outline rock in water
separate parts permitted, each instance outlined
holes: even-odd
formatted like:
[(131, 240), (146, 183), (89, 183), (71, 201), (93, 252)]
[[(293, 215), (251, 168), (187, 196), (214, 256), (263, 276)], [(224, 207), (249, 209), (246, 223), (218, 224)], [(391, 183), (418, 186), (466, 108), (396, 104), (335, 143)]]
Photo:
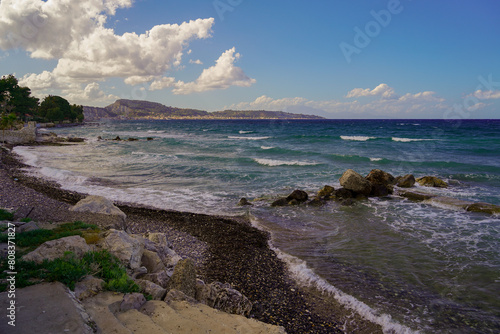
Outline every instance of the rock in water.
[(66, 252), (72, 252), (77, 258), (81, 258), (83, 255), (91, 250), (83, 238), (79, 236), (70, 236), (62, 238), (45, 242), (33, 251), (23, 256), (22, 259), (26, 261), (33, 261), (37, 263), (42, 263), (45, 259), (50, 261), (64, 256)]
[(498, 206), (491, 204), (479, 202), (480, 203), (475, 203), (467, 206), (465, 210), (472, 212), (476, 212), (492, 214), (500, 214), (500, 206)]
[(398, 177), (396, 180), (397, 183), (395, 184), (399, 187), (404, 188), (408, 188), (413, 187), (413, 186), (415, 183), (415, 179), (413, 175), (412, 174), (408, 174), (402, 177)]
[(382, 184), (387, 186), (393, 184), (395, 180), (394, 176), (384, 171), (378, 169), (374, 169), (366, 176), (366, 180), (367, 180), (373, 184)]
[(318, 192), (317, 196), (318, 198), (329, 199), (332, 194), (333, 194), (335, 190), (334, 187), (327, 185), (326, 185)]
[(436, 177), (432, 176), (426, 176), (416, 179), (416, 183), (417, 182), (422, 186), (430, 187), (434, 187), (447, 188), (448, 184), (442, 180)]
[(253, 206), (253, 204), (248, 201), (247, 198), (241, 198), (239, 202), (238, 201), (238, 206)]
[(370, 194), (372, 186), (370, 182), (363, 177), (352, 169), (348, 169), (342, 176), (340, 179), (340, 185), (347, 189), (366, 196)]
[(286, 198), (288, 202), (292, 202), (294, 200), (300, 203), (306, 202), (308, 199), (308, 195), (305, 191), (299, 190), (295, 190)]
[(188, 258), (179, 261), (175, 267), (174, 272), (171, 278), (170, 285), (170, 289), (175, 289), (181, 291), (189, 297), (194, 298), (196, 293), (196, 272), (194, 263), (192, 259)]

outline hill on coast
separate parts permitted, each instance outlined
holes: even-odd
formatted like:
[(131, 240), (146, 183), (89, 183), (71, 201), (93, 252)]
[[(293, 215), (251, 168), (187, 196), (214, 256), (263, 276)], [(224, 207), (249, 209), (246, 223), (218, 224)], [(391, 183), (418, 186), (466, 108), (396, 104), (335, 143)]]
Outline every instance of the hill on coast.
[(181, 119), (323, 119), (323, 117), (311, 115), (297, 114), (280, 111), (250, 110), (228, 110), (212, 112), (208, 112), (203, 110), (180, 108), (168, 106), (155, 102), (121, 99), (103, 108), (97, 107), (84, 106), (84, 115), (86, 121), (93, 121), (101, 119), (123, 119), (146, 120)]

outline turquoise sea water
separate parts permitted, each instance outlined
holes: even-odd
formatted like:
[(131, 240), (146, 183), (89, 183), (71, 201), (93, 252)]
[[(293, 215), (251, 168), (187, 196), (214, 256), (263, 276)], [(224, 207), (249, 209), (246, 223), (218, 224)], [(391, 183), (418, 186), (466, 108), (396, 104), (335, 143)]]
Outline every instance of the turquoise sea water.
[[(345, 170), (350, 168), (364, 175), (376, 167), (397, 176), (411, 173), (418, 177), (428, 175), (438, 176), (449, 183), (449, 189), (417, 187), (420, 190), (465, 200), (480, 201), (500, 205), (500, 120), (449, 121), (437, 120), (353, 120), (277, 121), (129, 121), (103, 123), (99, 126), (56, 129), (57, 134), (87, 137), (87, 144), (68, 147), (17, 147), (16, 151), (43, 176), (56, 180), (68, 189), (105, 196), (116, 201), (138, 203), (160, 208), (213, 214), (248, 215), (256, 226), (272, 233), (271, 247), (287, 262), (299, 283), (314, 285), (364, 317), (383, 326), (386, 333), (420, 332), (425, 333), (500, 333), (500, 217), (474, 213), (431, 203), (416, 203), (396, 196), (373, 198), (346, 208), (333, 201), (320, 208), (307, 206), (271, 208), (270, 202), (298, 188), (312, 195), (326, 184), (339, 187), (339, 178)], [(249, 208), (235, 206), (241, 197), (262, 199)], [(106, 139), (135, 137), (140, 141), (97, 141), (97, 135)]]

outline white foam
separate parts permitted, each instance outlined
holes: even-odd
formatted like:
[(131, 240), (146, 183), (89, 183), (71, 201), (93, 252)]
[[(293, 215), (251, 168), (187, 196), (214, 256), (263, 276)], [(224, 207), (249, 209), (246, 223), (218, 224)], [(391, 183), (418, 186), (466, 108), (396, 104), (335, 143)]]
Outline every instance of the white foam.
[(366, 141), (372, 139), (376, 139), (376, 137), (360, 136), (340, 136), (340, 138), (344, 140), (359, 141)]
[(275, 166), (289, 165), (306, 166), (318, 165), (318, 163), (312, 162), (299, 161), (295, 160), (287, 161), (281, 160), (267, 159), (263, 159), (253, 158), (255, 159), (253, 160), (262, 165), (270, 166), (274, 167)]
[(382, 158), (370, 158), (369, 157), (370, 161), (376, 162), (374, 161), (380, 161), (384, 159)]
[(37, 171), (44, 177), (53, 180), (63, 185), (66, 184), (81, 185), (85, 183), (88, 179), (87, 177), (73, 173), (71, 171), (48, 167), (42, 167)]
[(251, 137), (235, 136), (228, 136), (228, 139), (235, 139), (252, 140), (261, 140), (268, 139), (271, 138), (267, 136), (259, 137)]
[(248, 131), (240, 130), (239, 133), (242, 134), (247, 134), (255, 132), (253, 131)]
[(392, 137), (392, 140), (398, 142), (407, 142), (424, 141), (431, 141), (435, 139), (422, 139), (404, 138)]
[(13, 148), (13, 152), (21, 156), (23, 162), (28, 165), (32, 166), (36, 166), (36, 164), (38, 161), (38, 157), (34, 152), (33, 148), (25, 146), (17, 146)]
[(261, 146), (261, 149), (266, 150), (272, 149), (275, 147), (269, 146)]

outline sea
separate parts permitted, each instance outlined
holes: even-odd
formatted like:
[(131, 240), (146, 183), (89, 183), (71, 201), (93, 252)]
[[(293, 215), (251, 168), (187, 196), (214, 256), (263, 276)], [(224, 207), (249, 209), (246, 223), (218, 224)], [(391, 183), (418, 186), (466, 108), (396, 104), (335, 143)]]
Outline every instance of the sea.
[[(95, 125), (70, 128), (44, 129), (65, 136), (85, 137), (87, 143), (68, 146), (15, 147), (15, 151), (32, 167), (31, 172), (59, 183), (64, 189), (108, 197), (113, 201), (138, 204), (163, 209), (220, 215), (248, 217), (254, 226), (271, 234), (270, 246), (286, 264), (299, 284), (316, 288), (365, 319), (380, 325), (385, 333), (500, 333), (500, 216), (468, 212), (460, 208), (431, 202), (414, 202), (396, 195), (359, 201), (349, 207), (332, 201), (321, 207), (305, 206), (270, 207), (273, 201), (298, 189), (305, 190), (312, 197), (325, 185), (340, 188), (339, 178), (349, 168), (365, 176), (373, 169), (381, 169), (394, 175), (435, 176), (449, 183), (449, 188), (429, 188), (416, 185), (416, 190), (458, 199), (500, 205), (500, 120), (192, 120), (130, 121), (104, 121)], [(245, 196), (254, 206), (239, 207), (236, 203)], [(111, 140), (119, 136), (121, 141)]]

